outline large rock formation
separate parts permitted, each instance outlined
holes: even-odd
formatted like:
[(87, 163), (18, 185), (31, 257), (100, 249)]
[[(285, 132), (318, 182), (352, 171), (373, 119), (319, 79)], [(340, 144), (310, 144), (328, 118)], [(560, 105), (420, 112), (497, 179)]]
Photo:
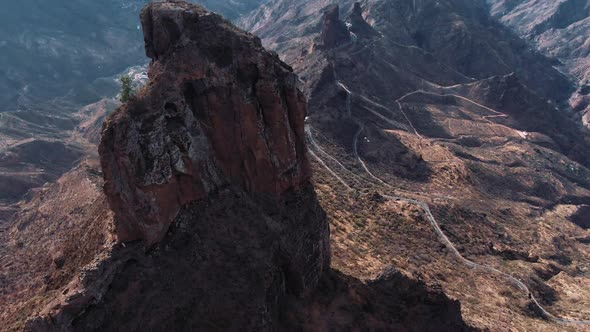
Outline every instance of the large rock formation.
[(105, 180), (105, 193), (115, 214), (115, 234), (121, 242), (141, 241), (152, 250), (129, 261), (128, 254), (113, 253), (115, 266), (118, 254), (124, 262), (113, 277), (111, 287), (87, 302), (95, 304), (74, 320), (72, 316), (59, 318), (62, 326), (72, 324), (75, 330), (150, 329), (201, 330), (215, 327), (226, 330), (266, 330), (275, 328), (279, 320), (279, 308), (287, 296), (300, 296), (314, 289), (330, 262), (328, 225), (310, 184), (310, 172), (304, 140), (305, 98), (297, 88), (297, 76), (275, 54), (264, 50), (259, 39), (236, 28), (220, 17), (192, 4), (178, 1), (149, 4), (141, 14), (147, 54), (153, 60), (149, 70), (150, 82), (133, 101), (118, 109), (106, 122), (100, 151)]
[(324, 13), (323, 18), (323, 26), (321, 34), (321, 40), (324, 47), (328, 48), (332, 48), (343, 44), (350, 41), (350, 35), (347, 27), (344, 22), (340, 20), (339, 5), (333, 5), (328, 8)]
[(297, 87), (297, 77), (288, 66), (280, 61), (276, 54), (265, 51), (257, 38), (233, 27), (219, 16), (182, 2), (152, 4), (145, 8), (141, 16), (144, 29), (147, 55), (153, 59), (149, 74), (152, 80), (138, 98), (118, 111), (106, 124), (100, 149), (106, 182), (106, 191), (117, 217), (117, 233), (122, 241), (145, 240), (150, 246), (161, 240), (184, 205), (204, 199), (210, 194), (228, 186), (237, 186), (249, 193), (267, 194), (275, 198), (289, 190), (299, 189), (308, 184), (310, 172), (305, 153), (303, 125), (306, 112), (306, 100)]
[(190, 330), (275, 330), (281, 323), (281, 306), (314, 291), (330, 264), (329, 228), (310, 181), (310, 171), (304, 139), (306, 100), (297, 87), (297, 76), (275, 54), (264, 50), (259, 39), (236, 28), (219, 16), (186, 1), (150, 3), (141, 14), (147, 55), (153, 59), (149, 71), (150, 82), (132, 101), (116, 110), (105, 123), (100, 149), (106, 198), (114, 214), (114, 232), (117, 242), (104, 252), (33, 318), (28, 321), (26, 329), (35, 331)]
[(378, 36), (378, 32), (369, 24), (366, 21), (363, 17), (363, 8), (359, 2), (355, 2), (352, 11), (347, 20), (350, 25), (350, 31), (357, 36), (362, 37), (371, 37)]

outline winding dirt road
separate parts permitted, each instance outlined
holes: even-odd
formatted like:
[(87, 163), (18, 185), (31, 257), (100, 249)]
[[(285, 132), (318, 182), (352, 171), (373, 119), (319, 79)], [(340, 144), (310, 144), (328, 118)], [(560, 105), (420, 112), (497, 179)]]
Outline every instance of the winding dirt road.
[[(405, 202), (418, 206), (422, 209), (426, 218), (431, 224), (441, 241), (453, 254), (458, 260), (472, 269), (484, 272), (497, 274), (503, 277), (510, 283), (516, 286), (531, 299), (533, 303), (546, 318), (554, 322), (561, 324), (590, 325), (590, 321), (584, 320), (569, 319), (556, 316), (546, 310), (538, 301), (527, 286), (520, 280), (509, 274), (490, 266), (474, 262), (464, 257), (457, 249), (450, 239), (445, 235), (436, 219), (433, 215), (428, 204), (418, 200), (399, 196), (394, 194), (383, 194), (382, 196), (392, 201)], [(353, 153), (355, 158), (370, 178), (373, 185), (378, 184), (391, 189), (395, 190), (394, 186), (386, 182), (374, 175), (360, 156), (358, 152), (358, 139), (364, 129), (363, 125), (357, 120), (354, 121), (360, 126), (353, 139)], [(336, 158), (332, 156), (316, 143), (313, 137), (311, 124), (307, 123), (305, 129), (310, 146), (314, 148), (335, 162), (340, 167), (348, 173), (353, 175), (358, 179), (362, 179)], [(496, 117), (507, 116), (504, 113), (497, 111), (461, 96), (448, 94), (449, 95), (438, 94), (420, 90), (405, 95), (396, 101), (399, 103), (408, 96), (420, 93), (443, 96), (452, 96), (472, 103), (494, 113)], [(309, 147), (308, 149), (312, 156), (318, 160), (323, 167), (349, 190), (358, 191), (353, 186), (349, 184), (333, 170), (316, 154)], [(347, 109), (347, 113), (352, 119), (351, 100), (353, 94), (341, 81), (337, 81), (337, 85), (346, 91), (348, 95), (346, 105)], [(415, 129), (407, 117), (406, 118), (413, 129)], [(400, 104), (400, 110), (403, 112)], [(416, 135), (420, 136), (416, 131)]]
[[(431, 224), (441, 241), (453, 254), (456, 258), (469, 267), (475, 270), (497, 274), (503, 277), (509, 282), (516, 286), (524, 292), (529, 297), (544, 316), (552, 321), (563, 324), (590, 325), (590, 321), (562, 318), (554, 315), (546, 310), (538, 301), (531, 292), (529, 288), (520, 280), (509, 274), (492, 267), (474, 262), (466, 258), (457, 250), (455, 246), (444, 233), (432, 213), (428, 204), (424, 202), (417, 200), (394, 195), (383, 194), (382, 196), (390, 200), (401, 202), (406, 202), (420, 207), (423, 211), (426, 218)], [(394, 187), (373, 174), (358, 154), (358, 138), (363, 131), (362, 127), (355, 135), (353, 151), (357, 160), (371, 179), (384, 186), (393, 189)], [(306, 130), (308, 137), (308, 141), (312, 147), (322, 151), (338, 164), (341, 168), (354, 175), (358, 178), (356, 174), (346, 167), (334, 157), (330, 155), (318, 145), (313, 138), (311, 131), (311, 125), (307, 125)], [(317, 155), (312, 152), (314, 157), (319, 160), (321, 165), (325, 168), (342, 183), (348, 190), (359, 191), (349, 185)]]
[[(482, 116), (483, 120), (491, 124), (498, 126), (503, 127), (510, 130), (516, 130), (506, 126), (501, 124), (496, 123), (490, 120), (492, 118), (506, 118), (510, 117), (506, 114), (476, 102), (468, 98), (459, 95), (453, 94), (448, 94), (431, 92), (423, 90), (418, 90), (409, 93), (396, 100), (396, 102), (404, 115), (411, 125), (411, 122), (405, 114), (402, 107), (401, 102), (408, 97), (418, 94), (422, 94), (440, 97), (451, 97), (459, 99), (470, 103), (478, 107), (495, 114), (493, 115)], [(528, 137), (528, 133), (523, 131), (517, 130), (518, 135), (525, 139)], [(420, 138), (423, 138), (416, 130), (412, 124), (412, 128)]]

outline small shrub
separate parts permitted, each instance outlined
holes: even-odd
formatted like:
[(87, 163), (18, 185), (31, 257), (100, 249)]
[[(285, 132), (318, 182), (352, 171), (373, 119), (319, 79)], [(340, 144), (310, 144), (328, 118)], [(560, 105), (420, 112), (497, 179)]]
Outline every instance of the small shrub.
[(134, 90), (132, 86), (132, 78), (128, 75), (124, 75), (120, 77), (121, 87), (120, 100), (122, 103), (126, 103), (133, 97), (134, 93)]
[(360, 217), (355, 217), (354, 220), (354, 226), (357, 230), (365, 228), (367, 225), (367, 221), (364, 219)]

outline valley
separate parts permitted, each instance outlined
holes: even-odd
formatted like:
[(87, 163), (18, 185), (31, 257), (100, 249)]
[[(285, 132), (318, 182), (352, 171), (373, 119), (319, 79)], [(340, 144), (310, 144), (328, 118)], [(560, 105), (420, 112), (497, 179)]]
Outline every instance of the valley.
[[(522, 68), (515, 62), (508, 71), (465, 72), (472, 64), (459, 65), (441, 61), (441, 52), (452, 52), (449, 45), (444, 51), (414, 44), (410, 38), (399, 36), (404, 29), (380, 30), (381, 37), (342, 38), (332, 49), (322, 49), (322, 40), (305, 33), (291, 39), (278, 39), (259, 22), (265, 42), (292, 61), (310, 95), (311, 110), (307, 123), (312, 160), (316, 161), (316, 186), (333, 228), (332, 241), (335, 266), (349, 274), (369, 280), (388, 268), (400, 269), (415, 278), (440, 286), (462, 303), (462, 312), (467, 322), (481, 328), (559, 331), (585, 329), (588, 303), (578, 295), (587, 293), (588, 262), (587, 231), (571, 222), (577, 210), (583, 210), (589, 196), (587, 148), (587, 134), (556, 103), (539, 97), (544, 94), (523, 78), (541, 75), (543, 84), (567, 85), (567, 78), (549, 79), (562, 75), (550, 66)], [(409, 9), (396, 2), (386, 19), (384, 4), (368, 3), (362, 16), (375, 27), (392, 22), (411, 28), (397, 12), (406, 13), (406, 20), (419, 19), (434, 2), (423, 1)], [(339, 10), (344, 23), (353, 21), (345, 4), (335, 10), (319, 0), (306, 7), (314, 10), (324, 4), (330, 11)], [(493, 52), (479, 57), (480, 61), (509, 63), (511, 55)], [(438, 5), (462, 10), (471, 6), (459, 1), (446, 1)], [(492, 38), (514, 38), (511, 32), (495, 26), (500, 33)], [(296, 12), (289, 16), (281, 12), (279, 21), (292, 16), (293, 24), (301, 24)], [(562, 286), (566, 279), (577, 285), (576, 292)], [(462, 19), (468, 28), (474, 24), (463, 11)], [(556, 120), (561, 128), (568, 127), (569, 140), (555, 125)], [(478, 45), (460, 45), (466, 53)], [(543, 317), (554, 324), (538, 322), (538, 317)], [(553, 99), (567, 101), (567, 93)], [(532, 50), (529, 57), (543, 58)], [(319, 18), (298, 13), (310, 20)]]
[[(533, 331), (586, 331), (590, 324), (590, 155), (584, 45), (588, 35), (586, 1), (573, 0), (548, 1), (454, 0), (341, 0), (206, 2), (210, 9), (222, 12), (250, 34), (199, 8), (177, 1), (154, 4), (141, 17), (149, 65), (139, 56), (112, 54), (113, 59), (126, 58), (101, 78), (64, 81), (62, 88), (91, 92), (85, 100), (61, 89), (52, 96), (19, 91), (15, 109), (0, 114), (0, 303), (5, 309), (0, 315), (11, 331), (154, 329), (268, 330)], [(119, 74), (131, 74), (139, 97), (122, 106), (115, 98)], [(126, 52), (141, 53), (141, 36), (133, 32)], [(120, 4), (124, 10), (140, 11), (143, 1)], [(118, 13), (130, 28), (137, 24), (128, 14)]]
[[(79, 0), (68, 2), (49, 3), (33, 0), (20, 3), (8, 5), (0, 16), (6, 27), (0, 31), (0, 52), (4, 53), (0, 61), (0, 159), (0, 227), (44, 186), (49, 185), (86, 158), (97, 158), (96, 145), (99, 141), (104, 118), (118, 107), (119, 77), (124, 74), (133, 77), (136, 89), (147, 82), (146, 62), (144, 54), (142, 36), (138, 22), (139, 13), (147, 0), (108, 0), (99, 5), (95, 1)], [(205, 5), (234, 19), (254, 8), (258, 1), (231, 2), (217, 1), (202, 1)]]

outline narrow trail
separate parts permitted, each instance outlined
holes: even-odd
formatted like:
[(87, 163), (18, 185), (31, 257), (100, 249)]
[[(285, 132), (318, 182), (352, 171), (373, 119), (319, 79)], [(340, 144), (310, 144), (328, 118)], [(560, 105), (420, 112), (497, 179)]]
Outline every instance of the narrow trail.
[[(355, 190), (351, 187), (326, 164), (325, 162), (310, 149), (308, 149), (308, 151), (314, 159), (316, 159), (330, 174), (334, 177), (344, 186), (349, 190)], [(308, 132), (309, 137), (309, 133), (306, 127), (306, 132)]]
[[(512, 130), (513, 129), (500, 124), (497, 124), (488, 119), (493, 118), (505, 118), (510, 117), (504, 113), (491, 108), (476, 102), (468, 98), (454, 94), (448, 94), (436, 93), (423, 90), (417, 90), (404, 95), (395, 101), (400, 112), (401, 113), (411, 129), (420, 139), (425, 138), (418, 131), (404, 110), (402, 104), (403, 100), (413, 95), (419, 94), (423, 94), (441, 97), (453, 97), (470, 103), (488, 111), (494, 113), (494, 115), (482, 116), (483, 120), (489, 123), (505, 127)], [(365, 96), (352, 92), (343, 82), (338, 80), (336, 84), (345, 91), (348, 95), (346, 103), (347, 114), (352, 118), (351, 104), (352, 104), (352, 96), (358, 96), (363, 100), (375, 106), (388, 111), (393, 115), (395, 112), (383, 105)], [(386, 117), (381, 114), (370, 109), (366, 108), (369, 112), (397, 128), (399, 128), (401, 124)], [(523, 138), (526, 138), (526, 133), (518, 131)]]
[(398, 106), (399, 109), (410, 126), (416, 135), (421, 139), (423, 139), (423, 137), (417, 130), (403, 109), (403, 107), (400, 100), (397, 100), (395, 101)]
[[(450, 94), (436, 93), (422, 90), (418, 90), (409, 93), (403, 96), (396, 101), (401, 110), (402, 106), (401, 103), (404, 99), (413, 95), (420, 94), (430, 95), (440, 97), (451, 97), (459, 99), (470, 103), (487, 111), (494, 113), (494, 115), (481, 116), (484, 121), (494, 125), (502, 127), (507, 129), (511, 131), (516, 131), (522, 139), (527, 139), (529, 133), (522, 131), (500, 124), (494, 122), (489, 119), (494, 118), (508, 118), (509, 115), (486, 106), (476, 102), (468, 98), (458, 95), (454, 94)], [(424, 138), (423, 137), (418, 134), (419, 138)], [(407, 121), (411, 123), (409, 119)]]
[[(335, 83), (347, 93), (347, 99), (346, 103), (347, 113), (351, 119), (353, 118), (351, 109), (352, 99), (353, 96), (359, 96), (363, 100), (375, 106), (383, 109), (389, 111), (394, 116), (395, 112), (383, 105), (365, 96), (358, 94), (354, 93), (345, 85), (340, 81), (338, 81)], [(368, 108), (365, 108), (370, 112), (378, 117), (382, 120), (398, 128), (401, 126), (405, 126), (384, 116), (383, 115)], [(397, 104), (401, 113), (414, 133), (420, 138), (423, 138), (416, 129), (404, 111), (400, 103), (396, 101)], [(401, 129), (407, 129), (406, 127)]]
[[(524, 282), (513, 276), (491, 266), (477, 263), (466, 258), (459, 252), (453, 243), (442, 230), (438, 222), (432, 213), (429, 205), (422, 201), (396, 195), (394, 186), (374, 175), (358, 153), (358, 139), (365, 128), (360, 121), (355, 120), (360, 129), (355, 133), (353, 141), (353, 153), (355, 158), (370, 178), (373, 179), (373, 184), (377, 183), (392, 190), (392, 194), (382, 196), (393, 201), (410, 203), (419, 207), (422, 209), (426, 218), (431, 224), (440, 240), (451, 253), (460, 261), (471, 269), (494, 274), (501, 276), (507, 281), (521, 290), (528, 296), (544, 317), (556, 323), (561, 324), (590, 325), (590, 321), (584, 320), (569, 319), (556, 316), (546, 310), (538, 301)], [(311, 124), (307, 124), (305, 128), (309, 143), (319, 151), (332, 160), (341, 168), (358, 179), (361, 178), (342, 163), (328, 153), (316, 143), (313, 137)], [(494, 117), (502, 117), (507, 115), (501, 112), (497, 111), (461, 96), (449, 94), (449, 95), (438, 94), (419, 90), (405, 95), (396, 101), (399, 105), (402, 112), (406, 116), (401, 107), (401, 101), (409, 96), (420, 93), (442, 96), (452, 96), (472, 103), (495, 114)], [(359, 190), (350, 185), (333, 170), (317, 155), (310, 149), (308, 149), (311, 155), (318, 160), (323, 167), (349, 190), (359, 192)], [(337, 80), (337, 85), (346, 91), (348, 95), (346, 103), (347, 113), (353, 120), (352, 111), (352, 100), (353, 92), (340, 81)], [(417, 135), (421, 137), (415, 129), (408, 117), (406, 118)]]
[[(486, 265), (477, 263), (466, 258), (460, 253), (453, 243), (442, 230), (438, 222), (432, 213), (428, 204), (424, 202), (415, 199), (398, 196), (394, 194), (383, 194), (382, 196), (393, 201), (410, 203), (419, 207), (422, 209), (426, 218), (431, 224), (440, 240), (460, 262), (475, 270), (496, 274), (501, 276), (521, 290), (531, 299), (534, 304), (546, 318), (557, 323), (562, 324), (590, 325), (590, 321), (562, 318), (554, 315), (546, 310), (538, 301), (524, 282), (511, 275), (493, 267)], [(373, 181), (374, 186), (375, 182), (393, 190), (395, 187), (379, 178), (372, 173), (366, 164), (358, 154), (358, 138), (364, 129), (362, 127), (355, 135), (353, 150), (354, 156), (364, 170)], [(343, 184), (351, 190), (359, 192), (358, 190), (350, 186), (329, 167), (325, 162), (321, 161), (320, 164), (340, 182), (344, 182)], [(337, 163), (342, 169), (360, 179), (360, 177), (322, 149), (322, 153)], [(311, 132), (312, 127), (309, 124), (306, 131), (313, 147), (321, 149), (313, 139)], [(321, 159), (314, 152), (310, 151), (315, 158)]]
[(404, 99), (410, 96), (417, 94), (421, 94), (432, 95), (441, 97), (445, 97), (448, 96), (457, 98), (471, 103), (477, 106), (496, 114), (501, 115), (507, 116), (507, 115), (501, 112), (476, 102), (468, 98), (459, 95), (453, 94), (448, 94), (436, 93), (423, 90), (417, 90), (406, 94), (397, 100), (397, 101), (401, 102)]
[(356, 179), (358, 182), (367, 181), (367, 179), (359, 176), (350, 170), (344, 165), (334, 157), (324, 150), (316, 141), (313, 135), (311, 127), (312, 126), (306, 125), (305, 128), (306, 135), (309, 143), (322, 154), (330, 159), (334, 162), (341, 168)]
[[(368, 168), (364, 161), (360, 160), (359, 160), (362, 167), (365, 171), (370, 177), (383, 185), (388, 186), (386, 187), (391, 187), (391, 186), (374, 175)], [(353, 140), (353, 152), (356, 157), (358, 154), (358, 138), (364, 129), (362, 125), (356, 133)]]
[[(412, 130), (410, 129), (412, 128), (407, 125), (403, 124), (396, 121), (388, 118), (384, 116), (380, 113), (373, 110), (365, 106), (363, 107), (373, 114), (383, 120), (395, 127), (401, 129), (408, 131)], [(365, 96), (359, 94), (355, 94), (358, 96), (363, 100), (370, 104), (374, 106), (385, 110), (392, 114), (392, 116), (395, 116), (395, 112), (383, 105)]]

